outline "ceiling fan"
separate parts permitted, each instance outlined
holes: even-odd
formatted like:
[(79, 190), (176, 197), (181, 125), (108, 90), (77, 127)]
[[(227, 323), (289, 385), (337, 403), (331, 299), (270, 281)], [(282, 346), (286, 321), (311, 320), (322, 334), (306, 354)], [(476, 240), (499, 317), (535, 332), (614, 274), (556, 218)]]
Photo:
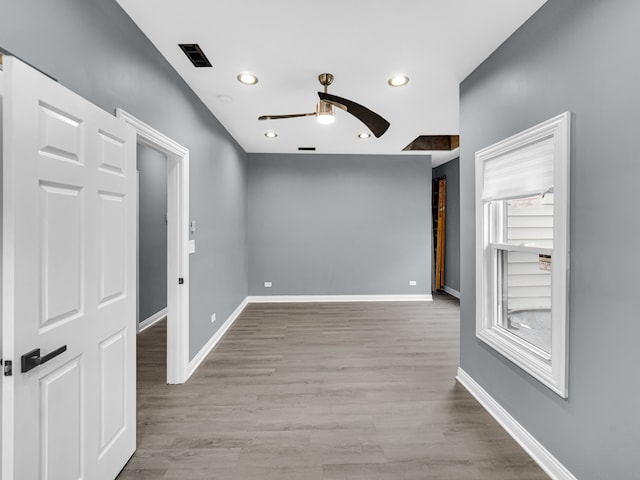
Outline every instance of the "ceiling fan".
[(324, 124), (330, 124), (335, 120), (334, 113), (334, 106), (349, 113), (354, 116), (367, 126), (376, 137), (380, 137), (386, 132), (390, 125), (390, 123), (379, 115), (367, 108), (353, 101), (327, 93), (328, 86), (333, 82), (334, 76), (329, 73), (321, 73), (318, 78), (319, 82), (324, 88), (324, 92), (318, 92), (320, 100), (317, 104), (315, 112), (298, 114), (276, 115), (264, 115), (259, 117), (258, 120), (267, 120), (315, 116), (318, 122)]

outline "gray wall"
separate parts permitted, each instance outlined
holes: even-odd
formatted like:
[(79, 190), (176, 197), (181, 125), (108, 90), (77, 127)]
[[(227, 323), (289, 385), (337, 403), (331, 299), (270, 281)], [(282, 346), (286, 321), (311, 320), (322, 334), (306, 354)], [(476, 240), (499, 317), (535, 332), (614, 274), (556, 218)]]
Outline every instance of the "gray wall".
[(167, 225), (166, 221), (167, 205), (167, 156), (145, 145), (139, 144), (137, 150), (137, 166), (139, 173), (139, 255), (138, 259), (139, 287), (138, 297), (139, 301), (139, 321), (143, 321), (167, 307)]
[[(250, 295), (422, 294), (430, 294), (431, 272), (430, 235), (431, 181), (430, 156), (384, 156), (297, 154), (284, 155), (266, 154), (251, 154), (249, 158), (249, 213), (248, 240), (250, 269), (249, 288)], [(264, 288), (263, 281), (273, 281), (273, 288)], [(409, 280), (417, 280), (417, 287), (409, 287)]]
[(445, 176), (447, 181), (446, 204), (445, 233), (445, 286), (459, 292), (460, 290), (460, 191), (459, 158), (456, 158), (433, 169), (432, 173), (433, 179)]
[(31, 0), (2, 2), (2, 27), (0, 31), (0, 46), (58, 79), (61, 83), (109, 112), (120, 106), (190, 150), (191, 218), (197, 221), (198, 230), (192, 238), (196, 240), (197, 253), (190, 257), (190, 355), (194, 356), (222, 323), (211, 324), (210, 317), (215, 311), (219, 320), (226, 319), (247, 295), (246, 218), (246, 155), (130, 19), (113, 0)]
[[(462, 241), (461, 366), (580, 480), (638, 479), (637, 451), (640, 445), (639, 383), (640, 340), (640, 259), (637, 196), (640, 171), (637, 142), (640, 129), (640, 27), (640, 2), (633, 0), (551, 0), (461, 85), (461, 235)], [(571, 250), (569, 315), (569, 398), (565, 401), (475, 338), (474, 241), (474, 152), (564, 111), (573, 111), (571, 170), (570, 243)]]

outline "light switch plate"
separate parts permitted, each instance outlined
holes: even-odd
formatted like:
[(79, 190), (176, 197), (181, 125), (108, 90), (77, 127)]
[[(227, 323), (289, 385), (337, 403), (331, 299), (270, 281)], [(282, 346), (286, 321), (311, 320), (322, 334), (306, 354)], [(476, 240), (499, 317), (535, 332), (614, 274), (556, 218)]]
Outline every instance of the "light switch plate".
[(191, 254), (195, 253), (195, 240), (189, 240), (188, 245), (188, 253)]

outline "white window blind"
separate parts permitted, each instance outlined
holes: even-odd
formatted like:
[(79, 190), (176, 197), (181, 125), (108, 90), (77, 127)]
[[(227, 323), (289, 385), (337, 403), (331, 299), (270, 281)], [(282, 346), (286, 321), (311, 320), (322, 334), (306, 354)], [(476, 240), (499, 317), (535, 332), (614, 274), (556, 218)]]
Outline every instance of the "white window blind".
[(483, 162), (484, 167), (482, 200), (487, 201), (510, 198), (520, 198), (540, 194), (547, 191), (553, 187), (554, 136), (547, 136), (504, 154), (493, 157)]

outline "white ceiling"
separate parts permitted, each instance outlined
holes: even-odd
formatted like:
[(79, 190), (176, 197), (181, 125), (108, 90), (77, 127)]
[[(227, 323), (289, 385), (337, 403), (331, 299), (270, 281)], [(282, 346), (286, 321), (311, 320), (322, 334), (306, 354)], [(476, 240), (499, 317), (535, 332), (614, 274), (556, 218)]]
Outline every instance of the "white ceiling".
[[(459, 83), (537, 10), (547, 0), (326, 0), (322, 3), (302, 0), (116, 0), (242, 147), (249, 153), (297, 153), (299, 146), (315, 146), (318, 153), (397, 154), (419, 135), (457, 134), (459, 130)], [(313, 112), (321, 89), (316, 76), (324, 72), (334, 73), (335, 79), (328, 92), (364, 105), (388, 120), (392, 125), (382, 137), (359, 140), (356, 134), (367, 131), (366, 127), (348, 113), (336, 110), (336, 120), (331, 126), (319, 125), (313, 117), (279, 120), (257, 121), (259, 115)], [(199, 43), (214, 68), (194, 68), (179, 48), (178, 43)], [(389, 87), (386, 80), (398, 72), (408, 75), (411, 81), (404, 87)], [(242, 71), (258, 75), (259, 81), (254, 87), (241, 84), (235, 78)], [(433, 154), (434, 166), (455, 157), (456, 152), (415, 152)], [(263, 135), (268, 129), (277, 132), (277, 139), (268, 139)]]

